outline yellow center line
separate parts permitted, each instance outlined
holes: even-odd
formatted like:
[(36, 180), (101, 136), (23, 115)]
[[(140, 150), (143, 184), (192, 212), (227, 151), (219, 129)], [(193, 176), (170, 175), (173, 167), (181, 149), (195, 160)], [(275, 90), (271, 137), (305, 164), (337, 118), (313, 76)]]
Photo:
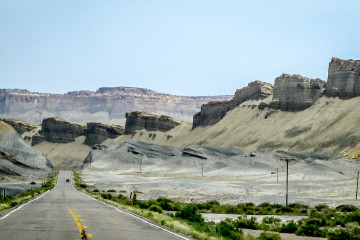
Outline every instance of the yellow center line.
[(72, 215), (76, 222), (80, 233), (80, 235), (83, 231), (83, 229), (81, 225), (79, 220), (78, 219), (72, 211), (71, 209), (68, 209), (71, 215)]
[[(82, 227), (80, 221), (82, 222), (85, 220), (81, 219), (80, 220), (77, 218), (81, 216), (79, 215), (74, 215), (75, 211), (73, 211), (73, 210), (69, 208), (67, 199), (66, 201), (66, 205), (68, 209), (68, 210), (75, 220), (80, 233), (80, 238), (83, 239), (82, 237), (84, 236), (85, 232), (83, 229), (87, 229), (87, 226), (84, 226)], [(85, 235), (88, 236), (86, 237), (91, 238), (92, 236), (92, 234), (89, 233)]]

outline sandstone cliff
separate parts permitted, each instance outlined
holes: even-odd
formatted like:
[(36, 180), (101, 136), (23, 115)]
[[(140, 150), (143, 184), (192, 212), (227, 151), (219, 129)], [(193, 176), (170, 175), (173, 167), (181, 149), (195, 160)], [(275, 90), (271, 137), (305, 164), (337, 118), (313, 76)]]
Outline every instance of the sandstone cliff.
[(74, 141), (76, 137), (80, 136), (85, 135), (86, 131), (86, 126), (82, 124), (69, 122), (62, 119), (51, 117), (53, 118), (47, 118), (43, 120), (42, 125), (42, 133), (44, 137), (44, 141), (45, 140), (49, 142), (60, 143), (65, 143), (72, 142)]
[(336, 58), (332, 58), (329, 64), (328, 75), (328, 79), (326, 87), (326, 95), (330, 97), (338, 97), (346, 99), (355, 97), (360, 96), (360, 61), (350, 60), (343, 60)]
[(275, 109), (280, 109), (283, 111), (298, 111), (303, 110), (309, 107), (315, 103), (322, 95), (324, 90), (325, 85), (325, 81), (318, 79), (312, 79), (300, 76), (301, 75), (293, 75), (283, 74), (275, 79), (273, 98), (272, 102), (270, 104), (270, 108)]
[(87, 123), (86, 133), (85, 144), (91, 146), (95, 144), (99, 144), (101, 143), (108, 138), (115, 138), (119, 136), (124, 134), (125, 130), (124, 127), (116, 125), (110, 125), (99, 123), (93, 122), (89, 122), (91, 123)]
[(12, 89), (0, 89), (0, 116), (5, 118), (20, 119), (36, 123), (40, 123), (45, 118), (56, 116), (69, 121), (84, 123), (89, 122), (100, 122), (108, 124), (117, 124), (124, 125), (126, 120), (124, 116), (126, 112), (141, 111), (161, 115), (167, 115), (180, 120), (191, 123), (194, 113), (200, 110), (201, 105), (211, 101), (220, 101), (229, 100), (232, 96), (210, 96), (198, 97), (176, 96), (168, 94), (158, 93), (151, 90), (141, 88), (119, 87), (113, 88), (101, 88), (95, 92), (91, 91), (80, 91), (70, 92), (66, 94), (51, 94), (30, 92), (26, 90)]
[(155, 115), (146, 113), (144, 112), (132, 112), (130, 113), (126, 113), (126, 117), (125, 134), (132, 134), (136, 132), (136, 130), (157, 131), (165, 132), (170, 130), (179, 125), (183, 123), (180, 121), (164, 115), (160, 116)]
[(273, 88), (271, 84), (259, 81), (255, 81), (248, 84), (248, 86), (243, 88), (236, 91), (233, 98), (229, 101), (215, 101), (202, 105), (201, 111), (195, 114), (193, 118), (193, 128), (196, 128), (198, 126), (204, 126), (213, 125), (221, 120), (225, 116), (227, 112), (235, 108), (245, 101), (250, 100), (257, 100), (264, 99), (268, 97), (272, 94)]

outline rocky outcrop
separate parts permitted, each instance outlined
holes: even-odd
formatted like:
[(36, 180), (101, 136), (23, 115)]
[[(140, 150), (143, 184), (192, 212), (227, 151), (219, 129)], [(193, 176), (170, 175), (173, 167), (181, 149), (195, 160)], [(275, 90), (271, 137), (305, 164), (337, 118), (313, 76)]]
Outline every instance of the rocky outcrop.
[(85, 144), (92, 146), (95, 144), (99, 144), (106, 140), (108, 138), (115, 138), (119, 136), (124, 134), (125, 130), (124, 127), (117, 125), (110, 125), (99, 123), (93, 122), (89, 122), (91, 123), (87, 123), (86, 133)]
[(14, 128), (19, 134), (20, 135), (21, 135), (26, 132), (30, 132), (38, 127), (37, 125), (29, 122), (27, 122), (20, 120), (8, 119), (4, 118), (0, 118), (0, 121), (2, 121), (8, 124)]
[(319, 79), (312, 79), (300, 76), (301, 75), (293, 75), (283, 74), (275, 79), (274, 89), (272, 102), (270, 104), (270, 108), (275, 109), (280, 109), (283, 111), (300, 111), (305, 109), (309, 107), (322, 96), (325, 86), (325, 82)]
[(180, 121), (164, 115), (160, 116), (143, 112), (139, 112), (135, 111), (137, 112), (126, 113), (126, 117), (125, 134), (132, 134), (139, 130), (154, 131), (158, 131), (165, 132), (170, 130), (183, 123), (183, 122)]
[(31, 146), (33, 146), (40, 143), (44, 141), (44, 136), (43, 136), (38, 133), (34, 135), (33, 135), (31, 139)]
[(52, 166), (49, 160), (41, 153), (36, 151), (27, 144), (24, 141), (14, 129), (9, 125), (2, 121), (0, 121), (0, 175), (10, 175), (30, 177), (38, 177), (42, 175), (47, 174), (47, 171), (51, 170)]
[(193, 118), (193, 128), (195, 128), (198, 126), (210, 126), (215, 124), (223, 118), (230, 109), (231, 103), (230, 101), (220, 101), (218, 102), (209, 102), (208, 104), (204, 104), (201, 108), (201, 111), (195, 114)]
[(177, 96), (160, 93), (150, 90), (141, 88), (119, 87), (113, 88), (101, 88), (95, 92), (91, 91), (82, 91), (70, 92), (66, 94), (56, 94), (36, 93), (18, 89), (0, 89), (0, 117), (7, 118), (20, 119), (36, 123), (41, 123), (44, 118), (56, 116), (70, 121), (83, 123), (92, 122), (99, 122), (109, 124), (115, 124), (124, 125), (126, 120), (124, 116), (126, 112), (141, 111), (161, 115), (166, 115), (180, 120), (191, 123), (193, 115), (200, 110), (201, 105), (213, 101), (219, 101), (230, 100), (232, 96), (209, 96), (199, 97)]
[(225, 116), (227, 112), (235, 108), (244, 102), (250, 100), (259, 100), (264, 99), (268, 97), (272, 94), (273, 88), (271, 84), (259, 81), (255, 81), (248, 84), (248, 86), (243, 88), (236, 91), (232, 100), (228, 101), (213, 101), (203, 105), (202, 104), (201, 111), (195, 114), (193, 118), (193, 128), (200, 126), (210, 126), (215, 124), (221, 120)]
[(43, 120), (42, 125), (42, 133), (44, 137), (44, 141), (45, 140), (49, 142), (60, 143), (65, 143), (72, 142), (74, 141), (76, 137), (80, 136), (85, 135), (86, 131), (86, 126), (83, 124), (75, 123), (66, 121), (62, 119), (51, 117), (53, 118), (47, 118)]
[(326, 95), (330, 97), (337, 97), (347, 99), (355, 97), (360, 96), (360, 61), (356, 60), (343, 60), (336, 58), (332, 58), (329, 64), (328, 75), (328, 79), (326, 87)]
[(250, 83), (249, 82), (248, 86), (241, 89), (238, 89), (235, 93), (234, 98), (230, 101), (231, 107), (229, 108), (233, 109), (240, 105), (242, 103), (249, 100), (261, 100), (266, 98), (270, 96), (273, 92), (273, 85), (271, 84), (259, 81), (255, 81)]

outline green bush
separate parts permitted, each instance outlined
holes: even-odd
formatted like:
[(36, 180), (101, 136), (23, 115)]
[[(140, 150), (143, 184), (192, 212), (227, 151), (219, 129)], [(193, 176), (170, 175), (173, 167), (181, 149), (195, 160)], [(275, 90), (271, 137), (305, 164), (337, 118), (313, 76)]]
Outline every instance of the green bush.
[(101, 197), (104, 199), (112, 200), (113, 196), (111, 194), (107, 193), (101, 193)]
[(106, 191), (108, 192), (115, 192), (117, 191), (113, 189), (109, 189), (109, 190)]
[(93, 192), (99, 192), (99, 190), (98, 189), (94, 189)]
[(296, 232), (298, 228), (296, 223), (293, 220), (291, 221), (286, 224), (282, 224), (282, 226), (280, 232), (283, 233), (294, 233)]
[(163, 209), (159, 206), (155, 205), (151, 205), (149, 208), (149, 210), (160, 213), (163, 213)]
[(280, 234), (279, 233), (267, 232), (262, 232), (258, 238), (256, 239), (261, 240), (281, 240)]
[(188, 204), (186, 207), (181, 210), (176, 212), (175, 216), (179, 218), (185, 219), (192, 222), (204, 223), (204, 220), (201, 215), (198, 211), (196, 204)]
[(315, 209), (318, 211), (322, 211), (324, 209), (329, 209), (329, 207), (325, 204), (320, 204), (316, 206), (315, 205)]
[(237, 228), (256, 229), (254, 230), (259, 229), (259, 224), (257, 222), (255, 217), (251, 217), (250, 219), (245, 218), (247, 217), (239, 216), (238, 219), (234, 221), (235, 224)]
[(243, 239), (243, 235), (242, 231), (235, 227), (232, 221), (228, 219), (227, 219), (223, 221), (216, 225), (216, 233), (226, 238), (227, 239)]
[(88, 186), (86, 184), (82, 183), (81, 183), (78, 185), (82, 188), (86, 188)]
[(338, 211), (345, 212), (353, 212), (357, 210), (358, 210), (358, 208), (354, 206), (350, 205), (340, 205), (336, 207), (337, 212)]
[(296, 232), (296, 235), (304, 236), (321, 237), (325, 237), (325, 235), (319, 226), (320, 221), (318, 220), (310, 219), (312, 220), (307, 221), (305, 225), (300, 226)]
[(17, 202), (11, 202), (10, 206), (11, 204), (11, 207), (13, 207), (17, 205)]

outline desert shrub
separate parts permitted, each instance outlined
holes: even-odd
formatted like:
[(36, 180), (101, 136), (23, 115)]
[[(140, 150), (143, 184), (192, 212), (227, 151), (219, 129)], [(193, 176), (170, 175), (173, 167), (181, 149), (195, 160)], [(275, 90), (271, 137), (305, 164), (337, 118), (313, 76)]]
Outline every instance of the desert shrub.
[(109, 190), (106, 191), (108, 192), (115, 192), (117, 191), (113, 189), (109, 189)]
[(314, 219), (308, 219), (304, 225), (300, 226), (296, 232), (296, 235), (306, 236), (319, 237), (323, 237), (325, 236), (324, 232), (320, 229), (319, 224), (320, 226), (320, 220)]
[(356, 222), (360, 224), (360, 211), (356, 211), (352, 212), (344, 216), (344, 224), (347, 223)]
[(338, 211), (345, 212), (353, 212), (357, 210), (358, 210), (358, 208), (354, 206), (350, 205), (340, 205), (336, 207), (337, 212)]
[(216, 225), (216, 233), (226, 238), (227, 239), (243, 239), (243, 235), (242, 230), (237, 229), (231, 220), (227, 219), (223, 221)]
[(155, 205), (151, 205), (149, 208), (149, 210), (160, 213), (163, 213), (163, 209), (159, 206)]
[(209, 201), (205, 203), (201, 203), (197, 204), (198, 209), (205, 209), (209, 210), (215, 206), (220, 206), (220, 203), (219, 202), (215, 200), (216, 201)]
[(173, 210), (174, 204), (172, 200), (164, 198), (158, 198), (156, 201), (162, 209), (166, 210), (171, 211)]
[(280, 232), (283, 233), (294, 233), (296, 232), (298, 228), (296, 223), (293, 220), (291, 221), (286, 224), (282, 224), (282, 226)]
[(316, 206), (315, 205), (315, 209), (318, 211), (322, 211), (324, 209), (329, 209), (329, 207), (325, 204), (320, 204)]
[(264, 217), (262, 221), (262, 223), (267, 224), (280, 223), (281, 221), (281, 219), (272, 217)]
[(196, 204), (188, 204), (186, 207), (179, 211), (177, 211), (175, 215), (176, 217), (188, 220), (192, 222), (196, 222), (203, 223), (204, 221), (204, 220), (201, 215), (198, 211)]
[(105, 199), (111, 200), (113, 197), (111, 194), (107, 193), (102, 193), (101, 196), (104, 200)]
[(280, 234), (279, 233), (269, 232), (262, 232), (258, 238), (256, 239), (261, 240), (281, 240)]
[(289, 213), (293, 212), (293, 209), (290, 207), (286, 206), (282, 206), (276, 210), (276, 213), (281, 213), (279, 214), (284, 213)]
[(128, 198), (126, 197), (121, 194), (120, 194), (116, 197), (119, 199), (123, 199)]
[(259, 224), (257, 222), (255, 217), (251, 217), (250, 219), (245, 218), (247, 217), (239, 216), (238, 219), (234, 221), (235, 226), (238, 228), (256, 229), (259, 229)]

